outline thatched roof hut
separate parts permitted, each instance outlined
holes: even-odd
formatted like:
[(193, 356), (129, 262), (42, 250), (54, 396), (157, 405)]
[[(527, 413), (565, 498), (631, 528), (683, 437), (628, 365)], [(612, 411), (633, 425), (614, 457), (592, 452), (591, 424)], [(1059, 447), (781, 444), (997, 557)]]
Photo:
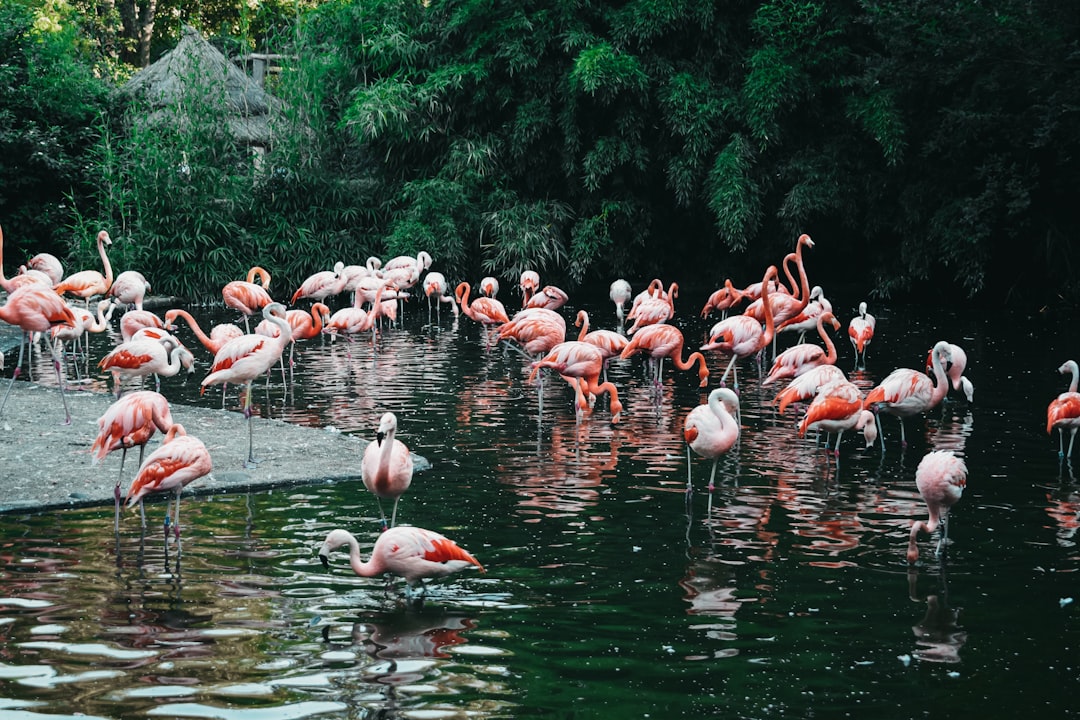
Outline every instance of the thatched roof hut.
[(182, 104), (191, 103), (193, 99), (210, 104), (221, 104), (231, 133), (237, 140), (251, 145), (267, 147), (272, 141), (272, 121), (282, 108), (282, 104), (232, 63), (191, 26), (184, 26), (181, 40), (176, 47), (154, 63), (136, 73), (121, 89), (123, 93), (140, 98), (149, 103), (151, 110), (148, 120), (175, 122), (177, 111)]

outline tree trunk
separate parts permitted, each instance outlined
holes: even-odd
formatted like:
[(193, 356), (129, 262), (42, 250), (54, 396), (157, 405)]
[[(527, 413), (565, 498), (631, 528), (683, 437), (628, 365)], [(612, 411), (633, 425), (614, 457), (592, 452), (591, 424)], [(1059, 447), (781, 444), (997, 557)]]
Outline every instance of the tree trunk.
[(122, 25), (121, 33), (124, 40), (124, 60), (140, 67), (146, 67), (150, 61), (150, 53), (157, 0), (124, 0), (120, 0), (119, 9)]

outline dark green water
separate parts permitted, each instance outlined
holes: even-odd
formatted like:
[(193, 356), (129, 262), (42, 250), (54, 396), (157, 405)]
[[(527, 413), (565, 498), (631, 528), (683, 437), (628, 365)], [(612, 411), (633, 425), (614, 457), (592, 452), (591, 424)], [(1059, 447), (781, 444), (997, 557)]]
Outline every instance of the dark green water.
[[(885, 417), (886, 453), (845, 440), (839, 464), (794, 433), (800, 409), (779, 418), (748, 362), (741, 365), (743, 440), (721, 467), (711, 515), (706, 515), (708, 463), (694, 458), (695, 490), (688, 512), (682, 420), (706, 395), (691, 372), (666, 371), (662, 391), (650, 391), (639, 359), (611, 365), (626, 411), (613, 428), (605, 405), (576, 424), (566, 383), (548, 375), (541, 407), (519, 354), (485, 350), (480, 329), (467, 318), (429, 328), (425, 311), (411, 308), (402, 329), (389, 330), (377, 346), (309, 343), (300, 349), (293, 391), (285, 392), (278, 377), (256, 394), (261, 414), (370, 437), (382, 411), (398, 413), (400, 439), (432, 463), (401, 500), (399, 521), (441, 531), (475, 554), (488, 569), (434, 584), (422, 608), (409, 607), (380, 580), (353, 577), (342, 552), (328, 574), (314, 553), (329, 529), (346, 526), (368, 547), (376, 538), (378, 510), (360, 482), (184, 500), (184, 555), (179, 575), (166, 567), (158, 504), (150, 504), (151, 528), (144, 538), (130, 513), (115, 538), (111, 507), (0, 517), (0, 715), (6, 718), (67, 716), (260, 718), (339, 717), (687, 718), (1077, 716), (1080, 593), (1080, 489), (1045, 431), (1045, 405), (1068, 384), (1055, 368), (1080, 351), (1065, 318), (870, 305), (880, 322), (866, 371), (853, 377), (866, 390), (897, 366), (919, 368), (933, 342), (943, 338), (966, 348), (976, 404), (955, 400), (908, 425), (909, 448), (901, 452), (895, 419)], [(960, 451), (970, 468), (967, 490), (953, 512), (948, 553), (940, 562), (924, 536), (921, 562), (910, 570), (904, 556), (911, 519), (926, 516), (913, 482), (918, 459), (936, 447)], [(184, 334), (201, 364), (191, 381), (166, 380), (162, 391), (174, 402), (222, 403), (219, 393), (196, 394), (210, 357)], [(695, 345), (712, 324), (692, 317), (704, 300), (684, 294), (677, 323)], [(608, 303), (590, 303), (595, 327), (613, 327), (614, 315)], [(860, 298), (834, 304), (846, 324)], [(853, 351), (843, 338), (839, 366), (851, 368)], [(718, 374), (727, 358), (712, 354), (708, 366)], [(111, 341), (95, 337), (98, 357)], [(114, 473), (117, 457), (99, 467)]]

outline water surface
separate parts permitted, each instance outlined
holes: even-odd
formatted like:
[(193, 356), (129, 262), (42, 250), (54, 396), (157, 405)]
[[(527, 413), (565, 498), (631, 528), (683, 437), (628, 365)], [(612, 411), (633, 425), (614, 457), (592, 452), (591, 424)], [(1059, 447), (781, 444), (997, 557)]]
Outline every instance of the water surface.
[[(1056, 717), (1076, 716), (1077, 673), (1080, 488), (1045, 431), (1045, 405), (1067, 385), (1055, 368), (1080, 352), (1063, 317), (870, 304), (880, 322), (865, 370), (852, 376), (866, 390), (898, 366), (919, 368), (933, 342), (943, 338), (966, 348), (977, 399), (972, 406), (958, 398), (908, 425), (909, 447), (901, 450), (895, 418), (885, 418), (885, 452), (845, 439), (839, 462), (794, 433), (801, 409), (778, 416), (749, 362), (741, 364), (742, 441), (721, 464), (708, 515), (707, 462), (693, 458), (694, 490), (688, 504), (683, 418), (708, 395), (691, 372), (667, 371), (659, 391), (647, 382), (640, 359), (613, 363), (609, 372), (627, 409), (614, 427), (604, 401), (579, 424), (567, 384), (548, 374), (542, 390), (527, 382), (528, 362), (515, 352), (486, 349), (482, 330), (470, 320), (431, 322), (421, 305), (376, 342), (309, 342), (301, 347), (288, 389), (277, 373), (254, 394), (260, 415), (371, 437), (382, 411), (399, 414), (399, 438), (432, 463), (401, 500), (399, 521), (441, 531), (475, 554), (488, 570), (433, 583), (421, 608), (405, 603), (400, 586), (352, 575), (343, 552), (326, 573), (314, 553), (330, 528), (347, 527), (369, 548), (378, 533), (378, 508), (358, 481), (183, 500), (184, 550), (179, 573), (160, 529), (164, 504), (149, 503), (150, 527), (141, 533), (137, 514), (126, 515), (118, 538), (113, 532), (111, 507), (4, 516), (0, 525), (0, 710), (7, 716), (283, 718), (328, 717), (615, 717), (1008, 716), (1044, 711)], [(970, 482), (952, 517), (952, 544), (940, 560), (924, 536), (920, 563), (910, 569), (904, 558), (910, 521), (926, 514), (914, 485), (914, 468), (927, 450), (948, 448), (965, 456)], [(184, 332), (201, 365), (191, 379), (165, 379), (162, 390), (172, 401), (221, 405), (220, 390), (197, 394), (210, 357)], [(676, 324), (698, 345), (711, 324), (693, 316), (702, 303), (685, 295)], [(586, 302), (597, 328), (615, 326), (609, 303)], [(845, 324), (861, 297), (835, 305)], [(850, 370), (854, 353), (843, 339), (839, 365)], [(91, 357), (99, 358), (112, 340), (95, 336)], [(230, 317), (196, 307), (195, 315), (217, 323)], [(728, 359), (713, 353), (708, 364), (717, 375)], [(238, 410), (238, 395), (229, 388), (224, 406)], [(98, 469), (115, 473), (119, 458), (109, 458)]]

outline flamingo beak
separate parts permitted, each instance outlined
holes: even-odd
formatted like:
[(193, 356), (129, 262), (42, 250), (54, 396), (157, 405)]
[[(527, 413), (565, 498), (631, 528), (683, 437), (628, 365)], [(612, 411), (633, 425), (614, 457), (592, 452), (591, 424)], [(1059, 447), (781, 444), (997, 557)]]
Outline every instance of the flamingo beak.
[(320, 553), (319, 556), (321, 562), (325, 570), (329, 570), (329, 561), (327, 555)]
[(381, 431), (380, 431), (376, 433), (376, 439), (377, 443), (381, 446), (381, 444), (385, 438), (385, 433)]

